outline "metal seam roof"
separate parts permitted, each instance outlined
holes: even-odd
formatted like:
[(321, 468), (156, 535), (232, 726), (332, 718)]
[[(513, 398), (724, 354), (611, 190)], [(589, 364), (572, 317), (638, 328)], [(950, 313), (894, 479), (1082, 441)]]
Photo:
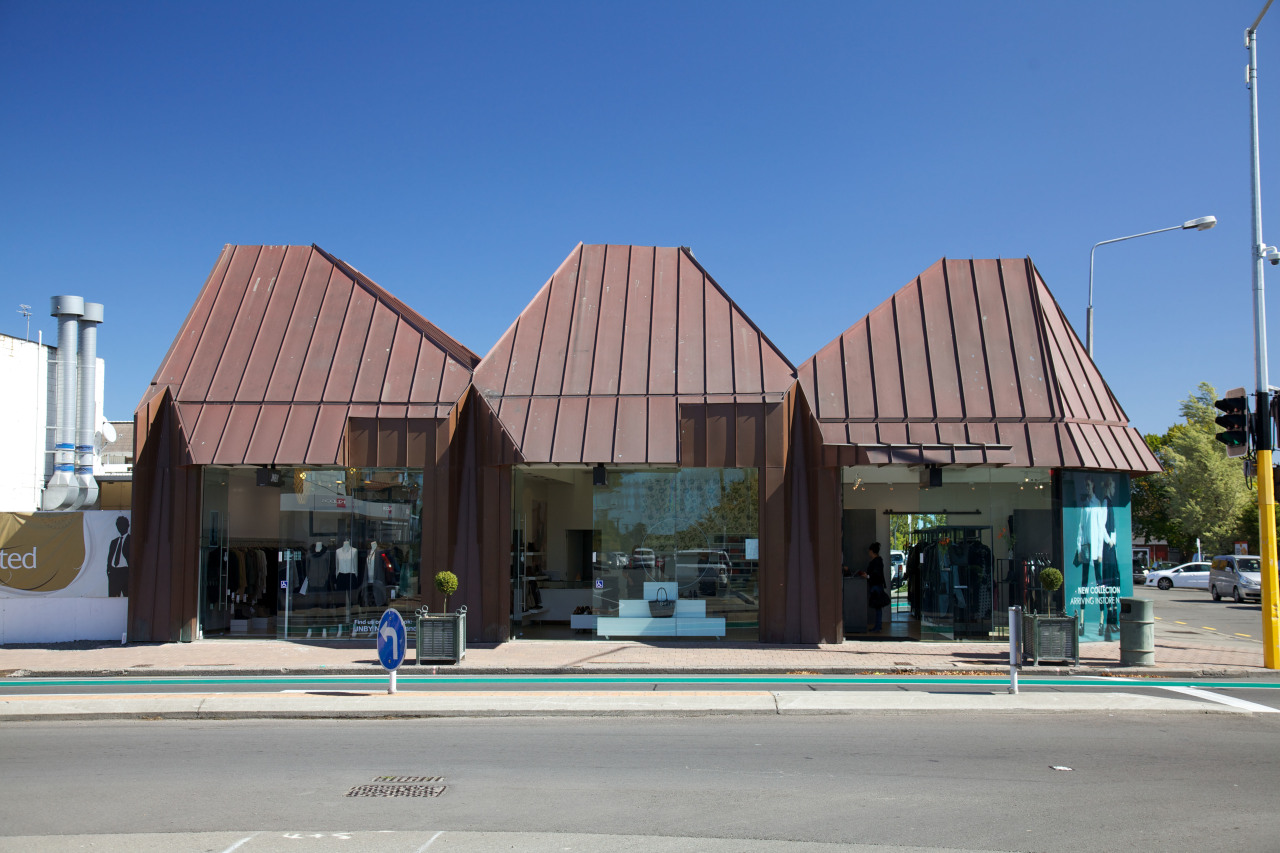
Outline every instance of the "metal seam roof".
[(1018, 465), (1096, 467), (1143, 472), (1159, 470), (1158, 463), (1128, 423), (1128, 419), (1030, 259), (954, 260), (944, 258), (930, 267), (797, 368), (798, 380), (828, 441), (838, 437), (831, 429), (840, 424), (849, 443), (890, 443), (923, 425), (965, 424), (969, 433), (984, 423), (1001, 436), (1010, 435)]

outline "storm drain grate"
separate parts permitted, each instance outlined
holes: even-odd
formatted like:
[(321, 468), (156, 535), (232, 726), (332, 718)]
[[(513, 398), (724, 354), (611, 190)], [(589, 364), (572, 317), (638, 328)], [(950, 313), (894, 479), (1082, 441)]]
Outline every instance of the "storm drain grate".
[(412, 797), (423, 798), (440, 796), (445, 790), (446, 785), (372, 784), (354, 786), (345, 796), (350, 797)]
[(443, 776), (397, 776), (385, 775), (374, 777), (371, 784), (356, 785), (345, 795), (349, 797), (439, 797), (446, 789), (445, 784), (421, 784), (425, 783), (443, 783)]

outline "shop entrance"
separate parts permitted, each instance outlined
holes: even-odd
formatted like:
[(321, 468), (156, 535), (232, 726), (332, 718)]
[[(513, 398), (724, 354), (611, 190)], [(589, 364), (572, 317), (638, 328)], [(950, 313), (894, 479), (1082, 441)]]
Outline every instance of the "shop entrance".
[[(868, 544), (879, 540), (891, 602), (881, 613), (885, 630), (870, 636), (928, 641), (1008, 641), (1008, 606), (1025, 601), (1027, 567), (1046, 563), (1054, 533), (1052, 476), (1048, 469), (943, 468), (940, 483), (937, 472), (922, 477), (920, 467), (898, 466), (844, 468), (843, 473), (843, 531), (845, 564), (855, 573), (866, 565)], [(866, 592), (849, 607), (851, 593), (856, 600), (860, 583), (846, 580), (846, 636), (861, 637), (873, 619), (862, 616)]]

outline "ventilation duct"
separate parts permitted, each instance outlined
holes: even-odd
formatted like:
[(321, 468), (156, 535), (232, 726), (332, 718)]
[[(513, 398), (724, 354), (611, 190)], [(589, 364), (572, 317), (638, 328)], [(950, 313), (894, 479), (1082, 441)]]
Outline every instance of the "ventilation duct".
[(74, 480), (76, 396), (76, 370), (78, 318), (84, 313), (84, 300), (76, 296), (56, 296), (51, 299), (51, 315), (58, 319), (58, 338), (56, 358), (56, 381), (57, 407), (55, 429), (54, 473), (44, 491), (42, 505), (45, 510), (65, 509), (75, 502), (79, 490)]
[(96, 303), (84, 303), (84, 312), (79, 321), (79, 406), (76, 425), (75, 472), (76, 496), (68, 508), (73, 510), (91, 506), (96, 502), (99, 489), (94, 475), (95, 439), (97, 420), (96, 408), (97, 362), (96, 349), (97, 326), (103, 321), (103, 305)]

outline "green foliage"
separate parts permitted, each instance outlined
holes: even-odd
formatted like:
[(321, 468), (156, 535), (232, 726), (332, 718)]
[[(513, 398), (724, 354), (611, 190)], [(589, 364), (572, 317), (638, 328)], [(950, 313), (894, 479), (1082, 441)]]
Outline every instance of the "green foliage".
[(444, 610), (447, 610), (447, 605), (448, 597), (457, 591), (459, 584), (457, 576), (453, 573), (449, 571), (440, 571), (435, 574), (434, 581), (436, 587), (444, 596)]
[(1193, 551), (1198, 537), (1206, 554), (1225, 553), (1236, 538), (1245, 538), (1251, 512), (1256, 504), (1253, 493), (1245, 481), (1240, 460), (1227, 457), (1225, 447), (1213, 438), (1217, 431), (1215, 401), (1217, 393), (1213, 385), (1203, 382), (1179, 406), (1184, 422), (1172, 426), (1163, 436), (1147, 436), (1146, 441), (1164, 467), (1164, 472), (1134, 479), (1132, 501), (1134, 533), (1153, 539), (1163, 539), (1188, 554)]
[(1061, 571), (1053, 567), (1046, 567), (1040, 570), (1037, 577), (1041, 588), (1051, 593), (1056, 591), (1063, 586), (1064, 580)]

